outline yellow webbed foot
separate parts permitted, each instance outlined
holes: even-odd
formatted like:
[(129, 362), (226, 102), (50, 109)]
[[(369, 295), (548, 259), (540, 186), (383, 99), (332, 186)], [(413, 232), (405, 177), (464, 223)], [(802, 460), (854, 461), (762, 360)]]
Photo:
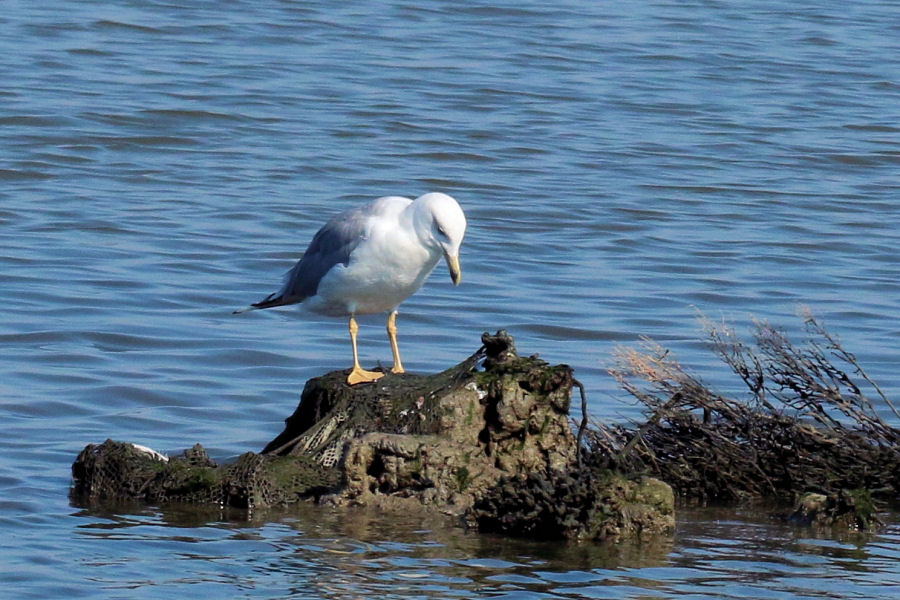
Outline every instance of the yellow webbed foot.
[(358, 367), (354, 367), (350, 374), (348, 375), (347, 382), (350, 385), (355, 385), (363, 383), (367, 383), (375, 381), (383, 377), (385, 373), (379, 372), (368, 371)]

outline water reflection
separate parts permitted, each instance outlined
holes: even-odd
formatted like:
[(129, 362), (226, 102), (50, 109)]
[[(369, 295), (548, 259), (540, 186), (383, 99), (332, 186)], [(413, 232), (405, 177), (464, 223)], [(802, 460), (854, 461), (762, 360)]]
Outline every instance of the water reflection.
[[(687, 593), (693, 597), (746, 598), (787, 590), (801, 597), (829, 597), (838, 589), (878, 582), (883, 586), (895, 586), (897, 527), (891, 524), (882, 534), (816, 532), (787, 525), (763, 509), (681, 508), (676, 535), (616, 544), (536, 542), (476, 534), (457, 526), (454, 519), (429, 513), (391, 513), (362, 508), (321, 507), (303, 504), (288, 510), (247, 511), (172, 505), (159, 510), (136, 511), (123, 507), (78, 511), (78, 533), (86, 537), (130, 542), (124, 555), (96, 559), (83, 564), (97, 581), (120, 585), (169, 587), (188, 573), (195, 584), (225, 584), (253, 591), (262, 583), (282, 590), (286, 597), (336, 598), (507, 597), (511, 598), (672, 597)], [(123, 581), (121, 566), (130, 562), (129, 553), (158, 552), (161, 561), (128, 582)], [(114, 578), (102, 575), (114, 566), (118, 569)]]
[[(245, 511), (172, 505), (160, 510), (133, 511), (133, 506), (78, 511), (80, 535), (107, 540), (126, 540), (148, 544), (159, 544), (172, 550), (166, 562), (186, 560), (229, 565), (251, 581), (260, 575), (293, 586), (302, 583), (302, 589), (316, 597), (406, 597), (410, 595), (471, 597), (489, 591), (511, 593), (517, 591), (558, 596), (560, 587), (573, 588), (596, 584), (610, 578), (603, 573), (626, 569), (636, 570), (664, 566), (673, 548), (673, 537), (659, 537), (637, 543), (607, 544), (521, 541), (473, 533), (458, 526), (455, 519), (428, 513), (387, 513), (361, 508), (337, 508), (302, 505), (288, 511)], [(95, 561), (89, 566), (102, 570), (120, 561)], [(167, 568), (161, 568), (153, 577), (164, 580)]]

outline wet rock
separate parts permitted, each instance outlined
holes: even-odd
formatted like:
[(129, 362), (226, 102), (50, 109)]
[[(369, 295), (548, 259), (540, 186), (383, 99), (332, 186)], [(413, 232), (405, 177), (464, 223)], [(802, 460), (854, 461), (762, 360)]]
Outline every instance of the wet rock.
[(802, 494), (797, 501), (792, 512), (788, 515), (787, 520), (792, 523), (804, 526), (825, 527), (863, 531), (873, 531), (883, 524), (877, 514), (876, 508), (868, 491), (863, 489), (842, 491), (828, 494), (813, 492)]
[(656, 479), (645, 477), (632, 480), (611, 472), (604, 473), (586, 469), (567, 473), (553, 473), (548, 476), (532, 473), (520, 478), (505, 478), (493, 489), (477, 501), (466, 516), (479, 530), (531, 538), (612, 541), (648, 535), (668, 534), (674, 531), (674, 497), (671, 487)]

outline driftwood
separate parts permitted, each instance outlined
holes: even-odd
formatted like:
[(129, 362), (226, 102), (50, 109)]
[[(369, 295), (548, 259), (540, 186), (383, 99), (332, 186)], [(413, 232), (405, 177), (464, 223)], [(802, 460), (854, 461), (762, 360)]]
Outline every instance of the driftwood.
[[(830, 506), (863, 508), (874, 514), (874, 507), (864, 497), (896, 499), (900, 490), (900, 430), (887, 424), (877, 413), (870, 396), (897, 414), (889, 400), (860, 367), (855, 357), (808, 312), (803, 316), (810, 338), (804, 346), (795, 346), (782, 331), (766, 323), (756, 322), (755, 349), (741, 341), (730, 327), (704, 321), (714, 351), (746, 385), (750, 399), (736, 400), (716, 393), (682, 366), (662, 347), (646, 339), (641, 348), (620, 351), (616, 368), (611, 371), (624, 389), (646, 407), (646, 422), (634, 426), (600, 425), (588, 431), (592, 460), (606, 467), (631, 473), (644, 472), (671, 484), (680, 498), (703, 502), (730, 502), (763, 497), (795, 502), (810, 491), (829, 497)], [(860, 522), (869, 523), (872, 519), (864, 515)]]

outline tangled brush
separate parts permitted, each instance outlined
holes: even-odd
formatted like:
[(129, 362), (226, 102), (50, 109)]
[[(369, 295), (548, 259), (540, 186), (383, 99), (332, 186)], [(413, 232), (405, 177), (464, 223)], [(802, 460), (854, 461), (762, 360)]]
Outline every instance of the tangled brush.
[(809, 338), (803, 347), (794, 345), (782, 331), (764, 322), (755, 322), (754, 347), (742, 342), (731, 327), (702, 319), (714, 352), (738, 375), (750, 392), (747, 400), (737, 400), (717, 394), (675, 360), (666, 349), (648, 339), (638, 348), (619, 350), (616, 367), (610, 371), (624, 389), (646, 408), (647, 420), (638, 426), (598, 425), (589, 429), (586, 437), (592, 463), (627, 473), (645, 472), (669, 483), (682, 498), (700, 501), (733, 501), (756, 497), (771, 497), (792, 500), (808, 490), (831, 494), (850, 489), (866, 488), (876, 497), (896, 497), (900, 491), (900, 430), (887, 424), (876, 411), (870, 396), (875, 397), (900, 418), (899, 412), (848, 351), (807, 310), (802, 314)]

